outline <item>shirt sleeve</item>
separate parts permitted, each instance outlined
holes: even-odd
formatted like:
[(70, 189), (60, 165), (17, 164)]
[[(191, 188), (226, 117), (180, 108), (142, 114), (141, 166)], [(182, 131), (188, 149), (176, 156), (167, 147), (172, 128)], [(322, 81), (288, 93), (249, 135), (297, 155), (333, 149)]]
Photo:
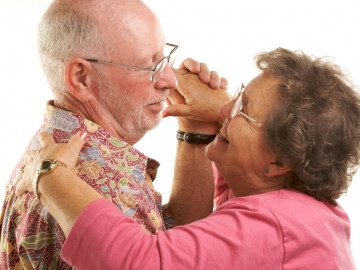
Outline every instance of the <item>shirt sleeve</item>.
[(205, 269), (280, 269), (283, 255), (282, 234), (276, 219), (269, 211), (265, 211), (249, 204), (235, 204), (223, 206), (207, 218), (184, 226), (179, 226), (166, 232), (160, 232), (156, 235), (150, 235), (141, 230), (140, 226), (131, 219), (127, 217), (106, 199), (100, 199), (90, 204), (80, 215), (76, 221), (63, 247), (61, 255), (63, 259), (77, 269)]

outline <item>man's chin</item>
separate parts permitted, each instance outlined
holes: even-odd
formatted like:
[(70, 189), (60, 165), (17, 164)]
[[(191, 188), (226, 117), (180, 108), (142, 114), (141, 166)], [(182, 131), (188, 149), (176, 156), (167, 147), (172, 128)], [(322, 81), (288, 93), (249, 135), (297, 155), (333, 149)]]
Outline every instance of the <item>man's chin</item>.
[(161, 122), (162, 118), (160, 114), (157, 115), (159, 116), (153, 119), (149, 119), (144, 121), (145, 122), (143, 127), (144, 133), (145, 131), (144, 136), (145, 134), (145, 133), (152, 130), (159, 126), (160, 122)]
[(159, 113), (158, 116), (154, 118), (151, 119), (151, 118), (142, 119), (142, 120), (138, 122), (138, 124), (133, 126), (132, 130), (127, 132), (129, 138), (131, 137), (130, 141), (137, 142), (143, 137), (145, 136), (147, 132), (156, 128), (160, 123), (162, 119), (161, 115)]

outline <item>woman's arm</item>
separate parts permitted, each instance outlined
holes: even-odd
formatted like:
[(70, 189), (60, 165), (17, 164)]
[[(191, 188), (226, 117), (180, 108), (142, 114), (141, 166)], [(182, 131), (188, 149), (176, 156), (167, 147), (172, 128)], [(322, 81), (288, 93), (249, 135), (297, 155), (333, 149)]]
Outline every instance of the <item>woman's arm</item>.
[(16, 193), (19, 196), (27, 191), (34, 192), (33, 187), (33, 178), (38, 165), (44, 160), (49, 159), (63, 161), (68, 167), (58, 166), (49, 174), (40, 176), (38, 184), (39, 197), (40, 201), (58, 222), (67, 237), (77, 217), (86, 206), (92, 202), (103, 197), (96, 191), (79, 178), (72, 170), (75, 165), (86, 136), (78, 134), (74, 135), (70, 140), (68, 144), (56, 144), (52, 137), (49, 133), (44, 132), (38, 137), (43, 148), (40, 152), (34, 153), (26, 158), (29, 162), (25, 168), (22, 180), (18, 183)]
[[(83, 143), (79, 135), (74, 135), (67, 144), (54, 144), (51, 134), (43, 133), (39, 138), (44, 147), (40, 154), (36, 155), (34, 163), (38, 164), (45, 159), (55, 159), (64, 162), (69, 168), (59, 166), (50, 174), (41, 176), (39, 186), (40, 200), (62, 228), (67, 238), (61, 253), (62, 258), (77, 269), (200, 269), (237, 269), (241, 267), (245, 269), (254, 269), (254, 258), (261, 263), (265, 261), (275, 268), (279, 268), (283, 252), (282, 247), (279, 243), (281, 231), (276, 220), (269, 211), (263, 210), (243, 202), (234, 200), (205, 219), (194, 222), (186, 226), (179, 226), (165, 233), (159, 232), (156, 236), (145, 233), (137, 223), (125, 215), (107, 199), (103, 199), (99, 194), (74, 174), (72, 169)], [(21, 194), (25, 190), (33, 191), (31, 187), (31, 181), (26, 175), (35, 175), (35, 171), (30, 164), (26, 169), (21, 183), (18, 187), (17, 194)]]
[(67, 237), (75, 221), (81, 212), (93, 201), (103, 198), (96, 190), (92, 188), (85, 182), (80, 179), (74, 172), (67, 168), (58, 166), (53, 173), (41, 176), (41, 180), (39, 184), (40, 201), (56, 220), (57, 220), (65, 235)]

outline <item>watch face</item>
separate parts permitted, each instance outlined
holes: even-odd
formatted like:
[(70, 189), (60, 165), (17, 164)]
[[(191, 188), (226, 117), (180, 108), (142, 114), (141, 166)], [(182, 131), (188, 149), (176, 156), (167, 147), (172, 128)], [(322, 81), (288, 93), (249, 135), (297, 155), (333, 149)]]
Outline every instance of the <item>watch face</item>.
[(47, 160), (46, 160), (42, 162), (41, 168), (44, 170), (49, 170), (50, 169), (52, 164), (51, 161)]

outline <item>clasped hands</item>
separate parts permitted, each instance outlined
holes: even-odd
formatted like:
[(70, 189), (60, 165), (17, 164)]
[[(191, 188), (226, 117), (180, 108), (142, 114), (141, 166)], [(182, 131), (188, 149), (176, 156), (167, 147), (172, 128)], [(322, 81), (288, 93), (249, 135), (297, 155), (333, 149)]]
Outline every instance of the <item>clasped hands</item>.
[(230, 101), (232, 97), (226, 92), (228, 85), (226, 78), (220, 78), (217, 72), (209, 70), (206, 64), (198, 62), (188, 57), (180, 66), (178, 70), (173, 70), (178, 80), (178, 86), (176, 90), (171, 90), (167, 101), (168, 107), (163, 110), (163, 117), (172, 116), (178, 116), (179, 129), (183, 131), (206, 134), (213, 134), (217, 132), (219, 128), (219, 124), (222, 124), (223, 120), (220, 116), (219, 111), (220, 106)]

